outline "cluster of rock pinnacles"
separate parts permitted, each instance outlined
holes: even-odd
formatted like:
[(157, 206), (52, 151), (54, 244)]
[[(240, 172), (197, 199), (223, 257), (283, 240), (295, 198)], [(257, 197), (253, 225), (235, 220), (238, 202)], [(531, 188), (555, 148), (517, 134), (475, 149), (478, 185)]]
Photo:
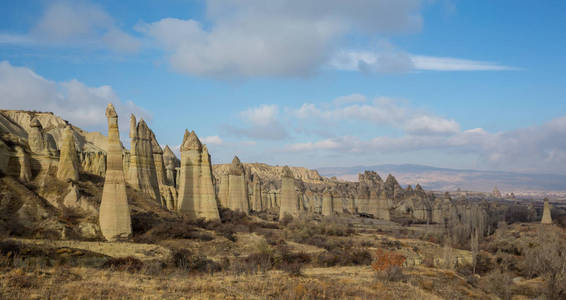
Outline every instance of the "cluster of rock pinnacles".
[[(130, 151), (123, 147), (120, 141), (117, 112), (110, 103), (106, 110), (108, 125), (108, 135), (86, 132), (49, 113), (17, 111), (3, 111), (0, 115), (0, 131), (4, 132), (0, 140), (0, 171), (18, 178), (25, 183), (40, 177), (45, 181), (53, 163), (57, 164), (56, 177), (59, 181), (68, 183), (68, 190), (63, 200), (49, 200), (54, 206), (77, 207), (98, 215), (100, 231), (106, 240), (113, 241), (128, 239), (132, 235), (131, 221), (126, 190), (126, 185), (171, 211), (175, 211), (194, 219), (220, 220), (220, 207), (246, 213), (268, 211), (279, 215), (280, 219), (286, 215), (295, 217), (305, 214), (319, 214), (323, 216), (342, 214), (354, 214), (389, 221), (392, 214), (409, 216), (412, 220), (423, 223), (436, 223), (445, 225), (462, 224), (481, 229), (487, 228), (488, 209), (492, 204), (485, 201), (470, 201), (463, 196), (454, 200), (448, 193), (439, 196), (423, 190), (421, 186), (402, 188), (391, 174), (384, 181), (376, 172), (366, 171), (358, 176), (358, 182), (349, 182), (320, 176), (316, 171), (298, 167), (274, 166), (258, 163), (243, 163), (235, 156), (231, 164), (212, 166), (207, 146), (201, 143), (195, 132), (186, 130), (180, 148), (180, 161), (168, 146), (161, 148), (154, 133), (143, 119), (138, 120), (131, 114), (129, 131)], [(78, 187), (79, 172), (105, 177), (99, 210), (84, 200)], [(542, 223), (551, 224), (550, 204), (545, 200)], [(495, 197), (500, 198), (501, 194), (496, 190)]]

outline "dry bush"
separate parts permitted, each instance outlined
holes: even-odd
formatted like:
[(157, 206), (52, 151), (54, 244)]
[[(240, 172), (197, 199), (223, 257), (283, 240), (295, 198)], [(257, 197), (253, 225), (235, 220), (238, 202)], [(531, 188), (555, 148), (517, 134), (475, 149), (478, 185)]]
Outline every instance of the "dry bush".
[(375, 271), (380, 272), (385, 271), (393, 267), (402, 267), (406, 259), (406, 257), (393, 251), (388, 251), (381, 249), (377, 249), (375, 253), (376, 257), (375, 261), (371, 265)]
[(256, 245), (256, 252), (238, 260), (235, 265), (234, 270), (237, 273), (248, 273), (265, 272), (269, 270), (276, 269), (282, 270), (291, 275), (297, 276), (301, 274), (302, 267), (311, 262), (311, 256), (304, 252), (292, 253), (284, 243), (278, 245), (274, 247), (270, 245), (267, 242), (263, 241)]
[(550, 299), (562, 299), (566, 298), (566, 240), (561, 232), (552, 228), (541, 227), (539, 230), (536, 244), (530, 245), (524, 252), (524, 258), (522, 261), (523, 268), (530, 277), (539, 276), (544, 279), (545, 286), (544, 293)]
[(524, 223), (533, 221), (536, 218), (528, 207), (523, 205), (510, 205), (505, 212), (505, 220), (508, 224), (517, 223)]
[(500, 270), (496, 270), (481, 278), (479, 282), (479, 287), (485, 291), (489, 293), (494, 294), (498, 296), (504, 300), (510, 300), (512, 296), (512, 275), (508, 272), (504, 272)]
[(141, 271), (145, 264), (140, 260), (131, 256), (126, 257), (118, 258), (112, 258), (104, 263), (103, 267), (116, 271), (126, 271), (130, 273), (137, 273)]
[(222, 270), (221, 265), (209, 259), (205, 256), (193, 255), (192, 252), (186, 249), (177, 249), (173, 251), (172, 260), (174, 266), (179, 269), (185, 271), (189, 272), (212, 273), (217, 272)]

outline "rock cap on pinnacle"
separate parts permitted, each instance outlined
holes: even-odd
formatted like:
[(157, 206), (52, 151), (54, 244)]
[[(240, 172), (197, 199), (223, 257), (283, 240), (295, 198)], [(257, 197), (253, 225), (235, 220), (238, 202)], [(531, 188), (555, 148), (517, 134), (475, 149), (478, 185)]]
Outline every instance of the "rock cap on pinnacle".
[(113, 117), (117, 117), (117, 114), (114, 107), (112, 103), (110, 103), (107, 105), (106, 112), (106, 117), (108, 118)]
[(292, 178), (294, 177), (293, 174), (291, 170), (288, 166), (284, 166), (282, 170), (282, 177), (287, 177)]
[(199, 150), (199, 152), (202, 148), (202, 145), (194, 130), (190, 132), (186, 129), (182, 144), (181, 151), (190, 150)]

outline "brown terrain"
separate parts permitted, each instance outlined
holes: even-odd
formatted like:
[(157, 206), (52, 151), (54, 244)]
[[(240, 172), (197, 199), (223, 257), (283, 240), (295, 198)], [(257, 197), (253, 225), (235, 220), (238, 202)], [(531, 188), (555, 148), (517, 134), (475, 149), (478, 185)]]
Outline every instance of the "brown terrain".
[(424, 190), (420, 185), (402, 187), (393, 175), (383, 177), (372, 171), (361, 172), (355, 182), (321, 176), (317, 171), (299, 167), (273, 166), (260, 163), (242, 163), (236, 156), (231, 164), (213, 165), (211, 155), (194, 131), (184, 133), (180, 160), (168, 146), (161, 148), (153, 132), (143, 120), (130, 119), (129, 150), (120, 143), (117, 125), (119, 117), (110, 105), (107, 111), (109, 135), (87, 132), (50, 113), (0, 110), (0, 298), (6, 299), (412, 299), (566, 299), (566, 212), (554, 203), (546, 201), (528, 202), (503, 197), (497, 189), (490, 193), (441, 193)]

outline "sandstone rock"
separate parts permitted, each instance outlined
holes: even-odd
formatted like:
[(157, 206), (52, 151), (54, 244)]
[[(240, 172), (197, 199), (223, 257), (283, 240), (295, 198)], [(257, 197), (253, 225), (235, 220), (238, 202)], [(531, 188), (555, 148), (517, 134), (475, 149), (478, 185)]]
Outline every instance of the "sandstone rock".
[(43, 129), (41, 124), (37, 118), (33, 118), (30, 123), (30, 130), (28, 133), (28, 143), (32, 152), (37, 153), (42, 153), (46, 152), (47, 148), (44, 137), (43, 133)]
[(328, 189), (326, 190), (325, 190), (323, 194), (322, 209), (322, 215), (325, 216), (330, 216), (334, 215), (333, 197), (332, 192)]
[(279, 217), (281, 219), (287, 214), (288, 214), (296, 218), (299, 214), (299, 206), (297, 192), (296, 194), (295, 180), (291, 171), (289, 167), (285, 166), (282, 171), (282, 175), (281, 193)]
[(226, 208), (228, 207), (229, 187), (229, 177), (228, 173), (224, 173), (226, 174), (222, 174), (219, 184), (218, 198), (219, 202), (222, 207)]
[(15, 148), (17, 157), (18, 158), (19, 168), (19, 180), (22, 182), (27, 183), (31, 181), (32, 174), (31, 173), (31, 167), (29, 154), (20, 146), (16, 146)]
[(552, 224), (551, 210), (550, 207), (549, 200), (545, 198), (544, 200), (544, 204), (543, 215), (541, 220), (541, 224)]
[(61, 147), (60, 155), (57, 172), (57, 179), (64, 181), (70, 180), (74, 181), (78, 181), (79, 177), (79, 162), (75, 146), (75, 142), (73, 133), (70, 127), (71, 126), (67, 126)]
[(166, 178), (169, 184), (174, 186), (177, 187), (177, 182), (176, 178), (177, 170), (180, 166), (180, 161), (169, 147), (170, 146), (166, 145), (163, 151), (163, 158), (166, 171)]
[(255, 211), (263, 211), (264, 209), (263, 207), (261, 183), (260, 182), (259, 176), (255, 175), (254, 175), (252, 183), (253, 187), (252, 200), (252, 209)]
[(136, 124), (136, 120), (134, 115), (131, 115), (130, 120), (130, 136), (131, 140), (130, 159), (128, 174), (128, 183), (134, 188), (144, 193), (144, 194), (161, 203), (161, 200), (154, 159), (152, 145), (152, 136), (153, 134), (143, 119)]
[(228, 189), (227, 207), (235, 211), (239, 211), (243, 212), (247, 214), (249, 211), (249, 206), (248, 193), (245, 178), (245, 172), (243, 167), (238, 157), (236, 155), (232, 161), (232, 165), (229, 172)]
[(501, 193), (497, 187), (498, 186), (495, 186), (492, 192), (492, 197), (500, 199), (501, 197), (502, 199), (502, 195)]
[(210, 156), (206, 147), (202, 145), (194, 131), (190, 133), (186, 129), (181, 148), (181, 166), (179, 184), (178, 209), (181, 212), (186, 214), (191, 218), (204, 218), (210, 220), (219, 220), (219, 215), (218, 208), (216, 200), (215, 191), (212, 180), (212, 169), (210, 160)]
[(175, 187), (173, 181), (168, 180), (166, 175), (165, 160), (163, 155), (164, 153), (156, 139), (155, 134), (150, 130), (151, 135), (151, 139), (153, 155), (153, 161), (154, 159), (157, 180), (161, 197), (162, 206), (166, 207), (170, 210), (175, 210), (177, 199), (177, 195)]
[(106, 174), (99, 214), (100, 229), (105, 239), (109, 241), (121, 240), (126, 239), (131, 236), (132, 231), (131, 226), (131, 221), (126, 192), (126, 186), (122, 163), (122, 148), (120, 143), (118, 125), (118, 117), (112, 104), (109, 104), (106, 110), (106, 116), (108, 120), (108, 136), (107, 161)]

